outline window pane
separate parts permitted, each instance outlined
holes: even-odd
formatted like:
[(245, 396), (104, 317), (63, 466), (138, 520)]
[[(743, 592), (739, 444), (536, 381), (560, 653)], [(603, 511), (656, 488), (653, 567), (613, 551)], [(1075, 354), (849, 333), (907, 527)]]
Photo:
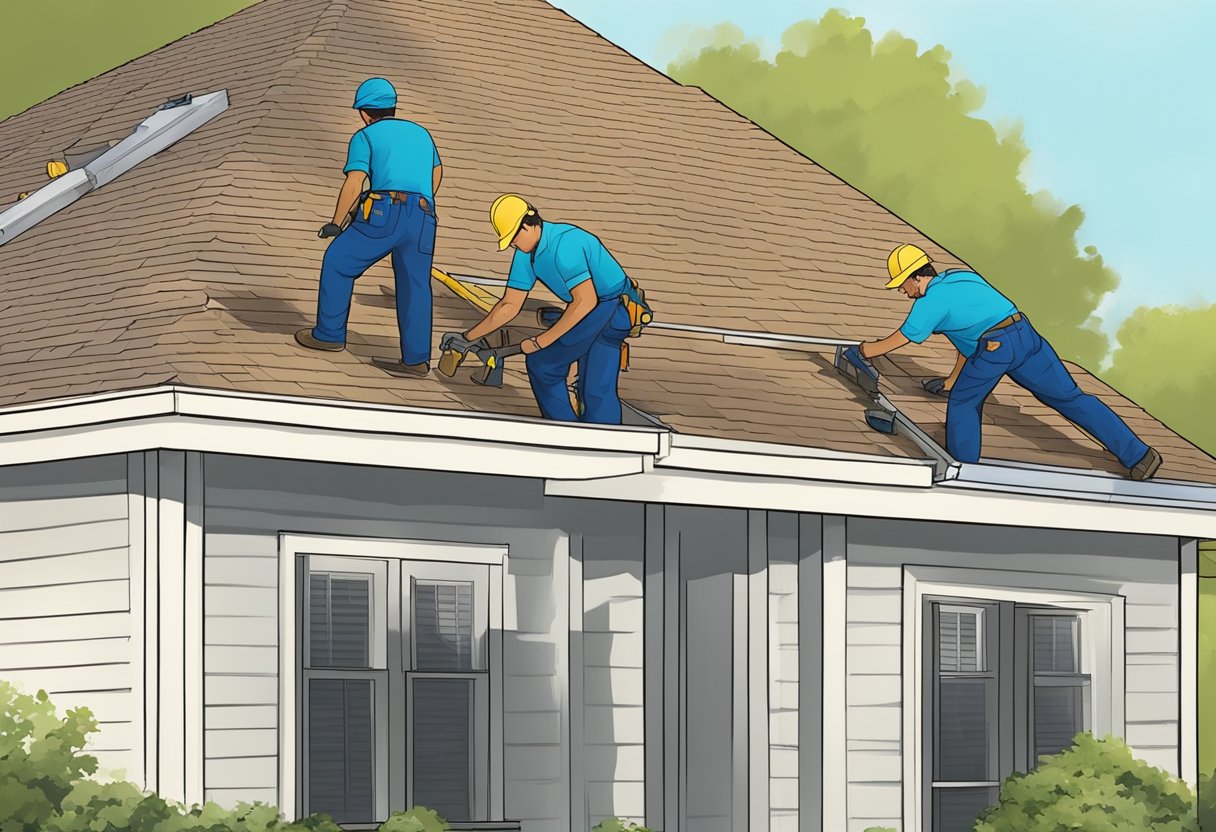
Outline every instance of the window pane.
[(1079, 620), (1075, 617), (1053, 616), (1033, 616), (1033, 659), (1035, 672), (1044, 672), (1075, 673), (1080, 672), (1079, 639)]
[(473, 583), (434, 582), (415, 580), (413, 596), (415, 657), (417, 669), (435, 671), (474, 671), (473, 660)]
[(940, 700), (937, 712), (937, 770), (933, 779), (940, 781), (985, 781), (995, 779), (996, 773), (990, 770), (990, 735), (995, 726), (996, 717), (993, 699), (995, 680), (970, 678), (941, 678), (940, 683)]
[(417, 679), (413, 680), (413, 723), (412, 742), (413, 784), (412, 803), (433, 809), (448, 820), (472, 820), (472, 797), (473, 681), (463, 679)]
[(999, 789), (990, 787), (978, 788), (954, 788), (934, 790), (933, 823), (933, 832), (972, 832), (977, 817), (987, 808), (997, 802)]
[(330, 814), (337, 822), (368, 822), (374, 820), (374, 755), (372, 716), (372, 682), (368, 680), (314, 680), (309, 683), (308, 741), (309, 811)]
[(1085, 729), (1085, 704), (1087, 689), (1080, 686), (1035, 686), (1034, 691), (1034, 755), (1031, 766), (1036, 765), (1040, 756), (1055, 754), (1069, 747), (1074, 736)]
[(309, 655), (311, 667), (369, 668), (371, 579), (361, 577), (345, 577), (322, 573), (311, 573), (309, 581), (309, 626), (310, 646)]
[(985, 671), (980, 636), (982, 610), (976, 610), (971, 612), (947, 609), (938, 609), (939, 670), (947, 672), (969, 672)]

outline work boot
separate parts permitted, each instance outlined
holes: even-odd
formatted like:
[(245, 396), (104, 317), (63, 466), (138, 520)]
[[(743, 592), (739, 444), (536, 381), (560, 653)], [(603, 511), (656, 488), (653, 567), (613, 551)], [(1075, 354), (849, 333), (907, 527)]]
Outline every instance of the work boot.
[(345, 349), (345, 342), (339, 342), (323, 341), (314, 337), (311, 328), (306, 328), (297, 331), (295, 334), (295, 341), (302, 346), (310, 349), (324, 351), (341, 351)]
[(1150, 447), (1140, 460), (1130, 471), (1129, 475), (1132, 480), (1141, 481), (1151, 478), (1159, 468), (1163, 461), (1162, 456), (1154, 449)]
[(374, 357), (373, 362), (375, 366), (396, 377), (407, 378), (421, 378), (427, 375), (430, 370), (429, 362), (423, 362), (415, 364), (405, 364), (398, 361), (386, 358)]

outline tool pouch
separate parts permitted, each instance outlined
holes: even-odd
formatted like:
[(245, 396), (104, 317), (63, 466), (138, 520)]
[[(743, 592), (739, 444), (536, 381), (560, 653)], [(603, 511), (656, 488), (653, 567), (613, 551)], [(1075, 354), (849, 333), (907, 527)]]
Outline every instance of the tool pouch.
[(653, 319), (653, 313), (645, 298), (645, 293), (636, 280), (629, 278), (621, 299), (629, 314), (631, 327), (629, 337), (634, 338), (640, 337), (644, 329)]

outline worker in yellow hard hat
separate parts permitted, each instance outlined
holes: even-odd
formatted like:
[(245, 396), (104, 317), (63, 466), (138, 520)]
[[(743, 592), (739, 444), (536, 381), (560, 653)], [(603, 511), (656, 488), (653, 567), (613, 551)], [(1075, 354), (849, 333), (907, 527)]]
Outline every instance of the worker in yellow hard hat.
[(621, 406), (617, 391), (622, 346), (632, 324), (621, 296), (632, 290), (624, 270), (597, 237), (577, 226), (543, 221), (538, 211), (520, 196), (505, 193), (492, 204), (489, 216), (501, 250), (515, 248), (504, 296), (479, 323), (464, 334), (472, 342), (488, 335), (514, 320), (538, 280), (567, 304), (560, 317), (548, 330), (522, 343), (530, 383), (543, 417), (571, 422), (577, 419), (567, 391), (567, 379), (571, 365), (578, 364), (578, 396), (584, 407), (582, 421), (603, 424), (621, 424)]
[(1153, 476), (1162, 463), (1161, 455), (1142, 441), (1103, 401), (1081, 391), (1051, 346), (1046, 342), (1014, 304), (973, 270), (955, 268), (938, 273), (926, 251), (914, 245), (904, 243), (889, 254), (887, 288), (900, 290), (914, 302), (903, 326), (885, 338), (860, 345), (861, 356), (871, 360), (912, 342), (921, 344), (932, 334), (944, 334), (960, 353), (949, 377), (925, 380), (922, 385), (931, 393), (948, 396), (946, 423), (947, 451), (960, 462), (978, 462), (981, 448), (981, 412), (988, 395), (1006, 375), (1101, 442), (1128, 469), (1130, 478), (1141, 481)]

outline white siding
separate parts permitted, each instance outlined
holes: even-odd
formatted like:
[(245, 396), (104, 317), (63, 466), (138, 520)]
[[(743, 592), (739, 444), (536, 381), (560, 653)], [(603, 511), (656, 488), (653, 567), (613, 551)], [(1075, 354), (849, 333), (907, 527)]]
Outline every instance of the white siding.
[(89, 740), (88, 751), (98, 757), (101, 775), (138, 775), (141, 769), (133, 751), (143, 745), (135, 736), (140, 730), (132, 689), (127, 463), (124, 455), (0, 468), (0, 677), (31, 694), (43, 688), (60, 710), (88, 706), (100, 724), (100, 731)]
[(798, 832), (799, 752), (799, 645), (798, 516), (774, 513), (769, 515), (769, 603), (768, 607), (769, 619), (769, 750), (770, 832)]
[(994, 530), (976, 526), (873, 520), (851, 517), (848, 527), (848, 709), (848, 806), (850, 830), (882, 825), (902, 829), (902, 589), (904, 564), (976, 569), (974, 583), (984, 584), (983, 569), (1031, 572), (1039, 582), (1057, 575), (1074, 587), (1080, 579), (1088, 591), (1126, 597), (1126, 737), (1139, 757), (1177, 774), (1178, 761), (1177, 632), (1177, 539), (1169, 538), (1025, 529)]
[[(205, 663), (206, 795), (223, 803), (277, 792), (277, 535), (282, 531), (339, 536), (450, 540), (509, 545), (510, 551), (503, 587), (504, 743), (505, 815), (526, 821), (529, 830), (558, 832), (581, 827), (581, 818), (570, 819), (570, 753), (581, 753), (589, 815), (612, 813), (641, 818), (643, 813), (641, 580), (643, 515), (642, 506), (545, 498), (539, 481), (225, 457), (207, 457), (205, 510)], [(584, 563), (583, 648), (585, 703), (582, 708), (587, 749), (570, 749), (568, 720), (581, 709), (569, 707), (570, 630), (568, 556), (571, 536), (581, 537)]]
[(586, 779), (587, 826), (592, 826), (613, 815), (641, 822), (645, 815), (643, 620), (643, 551), (641, 506), (636, 506), (637, 515), (629, 519), (628, 534), (587, 538), (583, 542), (583, 622), (584, 712), (583, 739), (586, 752), (581, 765)]

